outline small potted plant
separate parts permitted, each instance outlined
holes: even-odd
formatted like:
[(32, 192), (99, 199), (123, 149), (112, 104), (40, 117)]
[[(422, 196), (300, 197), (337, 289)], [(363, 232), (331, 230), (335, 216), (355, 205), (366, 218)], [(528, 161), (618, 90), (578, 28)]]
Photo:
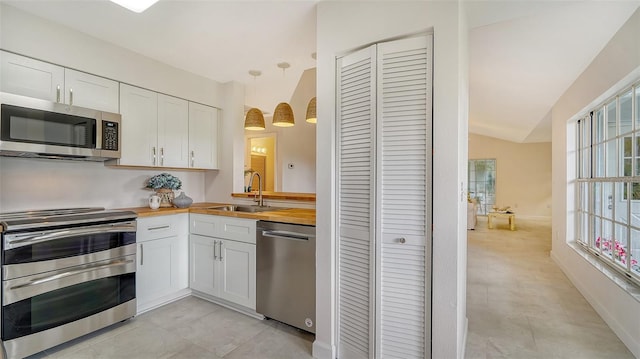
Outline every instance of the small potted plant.
[(146, 186), (148, 188), (155, 190), (156, 194), (160, 197), (160, 207), (172, 207), (172, 202), (174, 198), (174, 190), (179, 190), (182, 186), (181, 180), (173, 175), (166, 173), (161, 173), (163, 174), (156, 175), (148, 179)]

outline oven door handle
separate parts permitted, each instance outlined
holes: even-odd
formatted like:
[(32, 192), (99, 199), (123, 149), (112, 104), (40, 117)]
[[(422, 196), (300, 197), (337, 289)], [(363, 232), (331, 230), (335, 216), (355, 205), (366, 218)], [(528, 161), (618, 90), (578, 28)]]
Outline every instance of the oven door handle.
[(11, 249), (20, 247), (54, 240), (67, 237), (105, 233), (111, 233), (136, 232), (136, 222), (129, 222), (121, 224), (108, 224), (89, 227), (67, 229), (48, 232), (18, 234), (7, 236), (8, 238), (5, 249)]
[(22, 284), (10, 287), (9, 289), (13, 290), (36, 285), (42, 284), (48, 282), (58, 280), (67, 277), (97, 270), (120, 266), (125, 266), (130, 263), (135, 262), (130, 259), (128, 260), (118, 260), (112, 261), (106, 264), (101, 264), (89, 266), (82, 268), (83, 269), (72, 270), (42, 278), (34, 279), (27, 283)]

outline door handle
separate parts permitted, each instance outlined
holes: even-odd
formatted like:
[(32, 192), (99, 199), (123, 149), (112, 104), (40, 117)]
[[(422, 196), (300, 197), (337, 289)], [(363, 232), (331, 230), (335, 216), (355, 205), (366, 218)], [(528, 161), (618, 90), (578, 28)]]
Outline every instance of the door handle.
[(154, 147), (156, 146), (152, 147), (153, 162), (153, 166), (157, 165), (156, 164), (156, 147)]
[(223, 242), (221, 241), (219, 241), (219, 260), (222, 261), (223, 261), (222, 250), (222, 246)]
[(140, 261), (140, 265), (143, 266), (144, 260), (144, 250), (143, 243), (140, 243), (140, 250), (141, 254)]
[(59, 103), (60, 103), (60, 98), (61, 92), (60, 85), (57, 85), (56, 94), (56, 102)]
[(214, 241), (213, 251), (214, 261), (217, 260), (217, 256), (216, 251), (218, 241)]
[(191, 167), (194, 167), (194, 151), (191, 151)]
[(70, 97), (69, 105), (72, 106), (73, 106), (73, 90), (71, 87), (69, 91)]
[(160, 152), (161, 160), (160, 165), (163, 166), (164, 164), (164, 148), (160, 148)]

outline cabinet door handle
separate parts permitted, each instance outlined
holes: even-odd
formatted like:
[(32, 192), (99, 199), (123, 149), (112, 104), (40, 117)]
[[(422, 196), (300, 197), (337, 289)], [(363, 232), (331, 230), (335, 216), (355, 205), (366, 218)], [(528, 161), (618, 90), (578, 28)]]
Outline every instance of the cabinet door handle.
[(167, 229), (171, 228), (170, 227), (169, 225), (165, 225), (163, 226), (153, 227), (149, 227), (148, 230), (151, 231)]
[(194, 151), (191, 151), (191, 167), (194, 167)]
[(214, 241), (213, 252), (214, 260), (217, 260), (216, 250), (218, 241)]
[(222, 251), (222, 246), (223, 242), (221, 241), (219, 241), (219, 260), (222, 261), (223, 261)]
[(156, 147), (154, 147), (156, 146), (152, 147), (153, 161), (153, 166), (157, 165), (156, 164)]
[(60, 85), (57, 85), (56, 94), (56, 102), (59, 103), (60, 103), (60, 99), (61, 91)]
[(164, 164), (164, 148), (160, 148), (161, 164), (162, 167)]
[(406, 243), (406, 239), (403, 237), (398, 238), (397, 240), (400, 244), (404, 244)]
[(144, 250), (143, 243), (140, 243), (140, 265), (143, 266), (144, 260)]
[(73, 104), (73, 90), (71, 87), (69, 91), (70, 96), (69, 105), (72, 106)]

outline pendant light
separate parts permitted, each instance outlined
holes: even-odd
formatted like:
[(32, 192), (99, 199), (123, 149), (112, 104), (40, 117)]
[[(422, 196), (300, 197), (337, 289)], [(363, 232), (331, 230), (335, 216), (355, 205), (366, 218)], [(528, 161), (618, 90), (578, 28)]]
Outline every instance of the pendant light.
[(313, 97), (310, 101), (307, 107), (306, 116), (306, 122), (315, 124), (317, 122), (316, 109), (316, 97)]
[(262, 111), (257, 108), (251, 108), (246, 115), (244, 127), (247, 130), (265, 130), (265, 122), (264, 117)]
[[(291, 107), (288, 103), (282, 102), (277, 105), (274, 111), (272, 125), (280, 127), (290, 127), (295, 125), (293, 111)], [(290, 65), (289, 63), (283, 62), (276, 65), (283, 70), (283, 77), (285, 71)]]
[[(244, 128), (247, 130), (265, 130), (265, 122), (263, 114), (261, 110), (257, 108), (251, 108), (247, 113), (245, 119)], [(255, 81), (256, 77), (261, 75), (261, 71), (255, 70), (250, 70), (248, 73), (254, 77), (254, 97), (255, 95)]]

